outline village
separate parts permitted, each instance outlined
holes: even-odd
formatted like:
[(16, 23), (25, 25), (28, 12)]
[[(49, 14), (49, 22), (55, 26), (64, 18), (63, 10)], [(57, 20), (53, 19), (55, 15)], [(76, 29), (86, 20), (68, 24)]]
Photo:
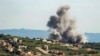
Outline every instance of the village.
[[(59, 47), (59, 46), (67, 48), (66, 51), (67, 52), (68, 52), (67, 49), (70, 51), (70, 50), (77, 51), (83, 48), (84, 48), (83, 44), (76, 44), (62, 43), (56, 40), (51, 40), (47, 39), (43, 38), (45, 39), (37, 38), (32, 39), (32, 41), (40, 41), (41, 42), (40, 44), (37, 43), (36, 42), (37, 45), (34, 47), (32, 48), (36, 50), (32, 51), (33, 50), (27, 50), (30, 48), (27, 43), (26, 45), (24, 44), (22, 43), (24, 43), (24, 39), (18, 38), (12, 38), (10, 39), (11, 38), (6, 39), (1, 39), (0, 42), (0, 48), (1, 48), (5, 51), (9, 53), (14, 56), (66, 56), (66, 53), (62, 50), (58, 48), (58, 49), (55, 47)], [(93, 49), (91, 48), (85, 48), (86, 51), (93, 51)], [(49, 44), (52, 46), (53, 45), (56, 45), (54, 46), (53, 46), (51, 49), (49, 45), (46, 45)], [(27, 41), (30, 39), (26, 38), (26, 42)], [(46, 43), (46, 44), (42, 44), (41, 45), (41, 43)], [(29, 43), (33, 43), (35, 42), (31, 42)], [(80, 55), (82, 54), (81, 52)]]

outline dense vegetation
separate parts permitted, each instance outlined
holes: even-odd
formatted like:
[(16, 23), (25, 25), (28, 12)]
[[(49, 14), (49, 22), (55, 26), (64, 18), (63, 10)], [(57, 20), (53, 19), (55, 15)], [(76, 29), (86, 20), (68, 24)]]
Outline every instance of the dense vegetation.
[[(25, 50), (27, 51), (31, 51), (35, 52), (40, 50), (36, 50), (36, 47), (41, 46), (48, 45), (49, 49), (52, 50), (52, 49), (56, 50), (60, 50), (65, 51), (63, 52), (67, 55), (66, 56), (70, 55), (69, 56), (75, 55), (79, 55), (82, 56), (80, 55), (87, 56), (91, 55), (94, 56), (100, 56), (100, 43), (88, 43), (84, 44), (83, 48), (78, 49), (80, 50), (73, 50), (68, 48), (70, 47), (66, 46), (62, 46), (59, 44), (54, 44), (50, 43), (42, 42), (42, 39), (38, 40), (34, 40), (37, 38), (30, 39), (28, 36), (24, 37), (14, 36), (8, 35), (0, 34), (0, 40), (6, 40), (16, 38), (23, 40), (23, 45), (25, 45), (29, 47)], [(3, 47), (0, 46), (0, 56), (11, 56), (12, 54), (8, 52), (7, 52), (2, 49)], [(93, 50), (89, 51), (85, 50), (88, 48), (91, 48)], [(17, 53), (16, 49), (14, 49), (14, 52), (16, 52), (15, 54), (17, 54)], [(17, 45), (17, 44), (16, 43), (16, 45)], [(46, 54), (46, 56), (47, 56), (47, 55)]]

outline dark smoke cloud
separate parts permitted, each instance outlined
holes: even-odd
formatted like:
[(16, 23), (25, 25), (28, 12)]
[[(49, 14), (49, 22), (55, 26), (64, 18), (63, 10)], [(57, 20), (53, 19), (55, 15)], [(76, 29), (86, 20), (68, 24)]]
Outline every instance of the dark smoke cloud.
[(58, 22), (58, 18), (56, 16), (52, 16), (51, 15), (50, 20), (47, 25), (48, 26), (51, 28), (58, 28), (57, 24)]
[(85, 34), (82, 34), (76, 31), (76, 20), (72, 19), (71, 20), (68, 14), (69, 6), (67, 5), (65, 6), (60, 7), (57, 11), (57, 15), (59, 16), (51, 16), (49, 22), (48, 20), (47, 26), (50, 27), (51, 31), (49, 38), (54, 40), (58, 40), (62, 42), (73, 43), (83, 43), (87, 42), (87, 40), (85, 36), (83, 35)]
[(57, 15), (59, 16), (63, 16), (66, 12), (68, 9), (69, 11), (69, 6), (68, 5), (60, 7), (57, 11)]

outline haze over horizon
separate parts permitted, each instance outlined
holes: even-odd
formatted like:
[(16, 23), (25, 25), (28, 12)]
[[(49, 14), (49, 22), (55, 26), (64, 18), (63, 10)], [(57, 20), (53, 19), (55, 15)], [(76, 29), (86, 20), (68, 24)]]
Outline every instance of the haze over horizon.
[(77, 23), (76, 26), (77, 24), (77, 30), (79, 30), (81, 32), (96, 32), (96, 33), (100, 32), (100, 28), (99, 23), (100, 25), (100, 21), (99, 17), (100, 19), (99, 13), (100, 15), (100, 0), (56, 0), (58, 1), (54, 0), (43, 0), (45, 1), (39, 0), (9, 0), (11, 1), (5, 0), (0, 0), (0, 29), (35, 29), (44, 30), (48, 30), (48, 26), (47, 28), (46, 23), (48, 22), (49, 18), (51, 15), (55, 15), (55, 13), (57, 9), (58, 8), (62, 5), (64, 5), (68, 4), (70, 6), (70, 10), (69, 12), (71, 17), (76, 19)]

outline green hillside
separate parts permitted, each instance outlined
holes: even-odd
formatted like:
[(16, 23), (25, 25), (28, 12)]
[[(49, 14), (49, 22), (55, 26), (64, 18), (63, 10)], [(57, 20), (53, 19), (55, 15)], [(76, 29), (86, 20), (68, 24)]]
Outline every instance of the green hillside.
[(76, 44), (62, 43), (56, 41), (54, 42), (53, 40), (45, 39), (35, 38), (31, 39), (27, 36), (23, 38), (18, 36), (14, 36), (8, 35), (0, 34), (0, 56), (34, 56), (36, 55), (40, 56), (38, 55), (43, 56), (61, 56), (59, 55), (66, 56), (70, 56), (74, 55), (79, 56), (90, 56), (88, 55), (95, 56), (100, 56), (100, 43), (93, 43), (79, 44), (78, 45)]

